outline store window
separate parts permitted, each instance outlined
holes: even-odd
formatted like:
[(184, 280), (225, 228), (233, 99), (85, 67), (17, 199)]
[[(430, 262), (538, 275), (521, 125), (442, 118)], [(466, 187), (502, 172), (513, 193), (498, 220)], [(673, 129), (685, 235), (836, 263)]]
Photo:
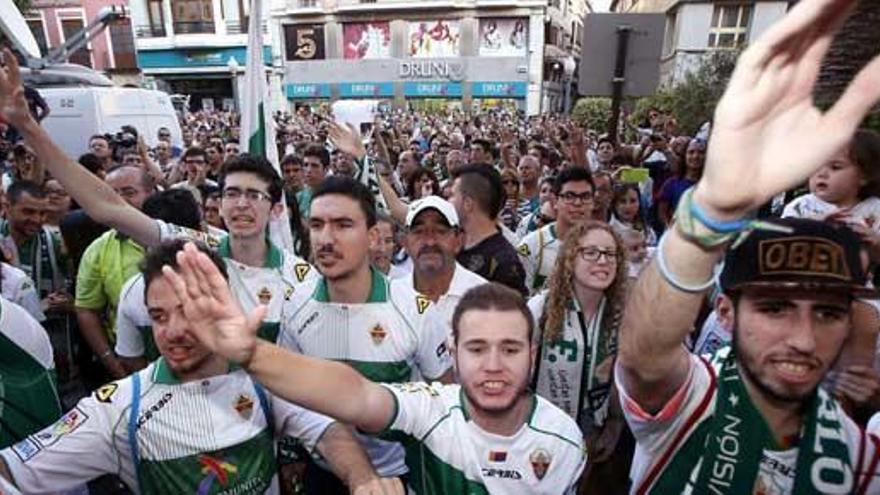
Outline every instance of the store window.
[(149, 0), (148, 5), (148, 16), (149, 24), (145, 29), (139, 26), (138, 33), (139, 36), (149, 35), (149, 37), (166, 37), (165, 24), (165, 20), (162, 0)]
[(737, 4), (726, 3), (715, 5), (709, 35), (708, 48), (735, 48), (743, 45), (747, 40), (748, 32), (753, 10), (752, 6), (748, 4)]
[(35, 39), (40, 51), (41, 55), (45, 56), (48, 52), (48, 46), (45, 34), (43, 22), (41, 18), (37, 17), (38, 18), (30, 18), (26, 20), (28, 27)]
[(204, 33), (211, 34), (215, 33), (213, 14), (212, 0), (176, 0), (171, 2), (173, 19), (174, 31), (177, 34), (197, 34)]
[[(73, 37), (83, 29), (84, 25), (83, 19), (80, 17), (74, 17), (70, 18), (62, 18), (61, 23), (64, 40), (67, 40)], [(68, 59), (70, 63), (83, 65), (88, 67), (92, 67), (90, 52), (85, 44), (84, 46), (72, 53)]]

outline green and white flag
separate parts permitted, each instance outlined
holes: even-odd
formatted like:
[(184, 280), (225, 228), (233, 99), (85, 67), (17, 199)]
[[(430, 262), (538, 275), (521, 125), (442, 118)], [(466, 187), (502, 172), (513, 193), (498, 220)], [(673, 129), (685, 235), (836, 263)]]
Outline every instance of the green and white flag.
[[(267, 159), (281, 178), (280, 162), (277, 151), (274, 122), (266, 103), (271, 102), (266, 76), (266, 72), (263, 61), (262, 0), (251, 0), (248, 30), (247, 57), (243, 88), (240, 92), (241, 101), (240, 148), (242, 152), (262, 156)], [(285, 198), (282, 194), (283, 214), (271, 220), (269, 226), (271, 239), (274, 244), (294, 253), (294, 243), (288, 219), (288, 212)]]

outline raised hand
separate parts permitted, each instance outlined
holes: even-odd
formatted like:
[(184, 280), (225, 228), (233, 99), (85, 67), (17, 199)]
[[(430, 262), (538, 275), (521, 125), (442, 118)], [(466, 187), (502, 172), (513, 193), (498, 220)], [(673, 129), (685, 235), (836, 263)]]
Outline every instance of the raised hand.
[(348, 123), (344, 127), (335, 122), (328, 121), (328, 136), (336, 148), (350, 155), (359, 160), (363, 159), (366, 155), (366, 151), (359, 132), (352, 124)]
[(8, 122), (14, 126), (20, 128), (29, 123), (36, 123), (29, 110), (22, 85), (18, 61), (9, 48), (3, 47), (2, 54), (4, 67), (0, 68), (0, 115)]
[(736, 218), (756, 209), (776, 194), (790, 188), (803, 181), (848, 143), (860, 122), (880, 96), (880, 57), (876, 58), (861, 71), (835, 105), (824, 113), (814, 106), (812, 95), (822, 61), (835, 34), (857, 0), (805, 0), (800, 2), (741, 55), (725, 94), (717, 106), (703, 179), (695, 191), (695, 200), (718, 218)]
[(163, 267), (163, 274), (171, 284), (181, 304), (194, 336), (211, 351), (233, 362), (246, 365), (250, 362), (257, 344), (257, 330), (267, 311), (266, 306), (258, 306), (250, 315), (246, 316), (232, 295), (226, 280), (211, 260), (191, 243), (187, 243), (182, 251), (177, 254), (178, 267), (176, 271), (168, 266)]

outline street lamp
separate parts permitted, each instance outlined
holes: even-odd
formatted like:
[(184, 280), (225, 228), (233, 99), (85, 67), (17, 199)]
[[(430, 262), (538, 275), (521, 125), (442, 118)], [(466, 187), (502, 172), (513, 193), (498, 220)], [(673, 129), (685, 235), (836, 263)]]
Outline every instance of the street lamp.
[(232, 56), (230, 56), (227, 62), (227, 66), (231, 74), (231, 79), (233, 98), (233, 111), (238, 111), (239, 106), (238, 103), (238, 92), (237, 75), (239, 68), (239, 64), (236, 59)]
[(564, 103), (564, 108), (563, 106), (564, 113), (569, 113), (571, 109), (571, 89), (574, 73), (576, 69), (576, 63), (574, 59), (570, 54), (562, 60), (562, 65), (565, 82)]

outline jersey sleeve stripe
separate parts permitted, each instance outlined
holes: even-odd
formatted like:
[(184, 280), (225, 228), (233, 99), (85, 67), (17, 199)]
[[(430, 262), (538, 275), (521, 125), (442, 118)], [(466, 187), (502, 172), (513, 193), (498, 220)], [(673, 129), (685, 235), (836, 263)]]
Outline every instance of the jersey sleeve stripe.
[(703, 416), (711, 403), (716, 390), (716, 376), (714, 368), (700, 355), (699, 360), (708, 369), (710, 380), (709, 386), (702, 400), (689, 418), (688, 418), (683, 427), (678, 433), (667, 449), (660, 457), (658, 461), (651, 469), (641, 484), (635, 492), (638, 495), (644, 495), (664, 469), (684, 440), (692, 430), (696, 424), (698, 419)]

